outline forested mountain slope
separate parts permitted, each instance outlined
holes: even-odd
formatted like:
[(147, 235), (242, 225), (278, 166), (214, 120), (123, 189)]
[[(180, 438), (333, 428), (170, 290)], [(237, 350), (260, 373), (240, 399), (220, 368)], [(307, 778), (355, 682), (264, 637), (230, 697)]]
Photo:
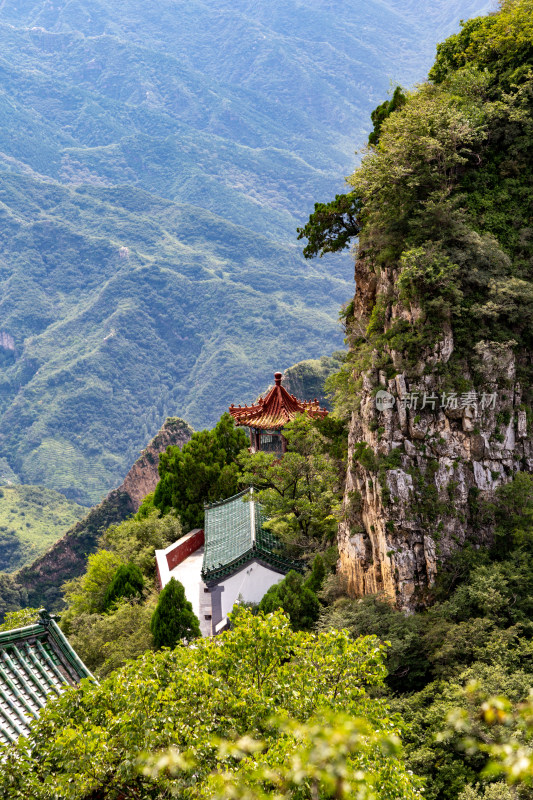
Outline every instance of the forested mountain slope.
[(96, 2), (81, 4), (60, 0), (52, 5), (6, 0), (0, 10), (0, 216), (0, 455), (24, 482), (43, 483), (89, 504), (121, 480), (135, 453), (168, 415), (178, 413), (198, 428), (214, 422), (236, 393), (259, 393), (268, 373), (299, 360), (331, 352), (342, 340), (336, 321), (338, 305), (349, 295), (352, 269), (348, 260), (305, 267), (293, 234), (317, 198), (331, 196), (353, 165), (353, 142), (363, 141), (368, 112), (384, 94), (391, 78), (408, 84), (425, 74), (436, 41), (456, 28), (458, 17), (483, 10), (487, 2), (347, 3), (341, 16), (333, 3), (271, 3), (263, 9), (252, 3)]
[[(50, 537), (46, 553), (42, 547), (38, 557), (13, 575), (0, 572), (0, 616), (7, 611), (30, 605), (38, 607), (44, 605), (49, 609), (57, 609), (62, 604), (62, 586), (65, 581), (77, 576), (84, 571), (88, 556), (95, 551), (100, 537), (108, 527), (122, 522), (137, 511), (145, 495), (153, 491), (159, 479), (158, 471), (159, 455), (169, 446), (183, 446), (189, 439), (193, 432), (190, 426), (180, 418), (167, 418), (160, 431), (146, 446), (128, 472), (123, 482), (106, 496), (103, 501), (94, 507), (82, 518), (68, 529), (60, 539)], [(14, 487), (21, 491), (39, 487)]]
[(16, 485), (14, 486), (0, 486), (0, 571), (13, 571), (41, 556), (64, 532), (82, 518), (86, 513), (86, 508), (66, 499), (63, 495), (53, 490), (35, 486)]

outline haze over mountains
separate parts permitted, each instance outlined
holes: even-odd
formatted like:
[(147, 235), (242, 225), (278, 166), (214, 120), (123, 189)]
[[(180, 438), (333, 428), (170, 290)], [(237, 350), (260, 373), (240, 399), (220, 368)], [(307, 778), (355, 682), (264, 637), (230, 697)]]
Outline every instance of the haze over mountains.
[(326, 200), (342, 189), (342, 177), (355, 166), (354, 148), (364, 144), (371, 109), (383, 100), (391, 82), (408, 86), (425, 76), (437, 43), (458, 27), (458, 20), (486, 11), (491, 4), (480, 1), (421, 0), (335, 4), (329, 1), (213, 2), (87, 2), (5, 0), (0, 8), (0, 455), (24, 483), (42, 483), (85, 503), (94, 503), (121, 481), (129, 465), (168, 415), (179, 415), (196, 427), (211, 425), (231, 402), (247, 401), (256, 396), (275, 369), (334, 351), (342, 342), (337, 309), (354, 291), (350, 257), (306, 264), (294, 235), (317, 200)]

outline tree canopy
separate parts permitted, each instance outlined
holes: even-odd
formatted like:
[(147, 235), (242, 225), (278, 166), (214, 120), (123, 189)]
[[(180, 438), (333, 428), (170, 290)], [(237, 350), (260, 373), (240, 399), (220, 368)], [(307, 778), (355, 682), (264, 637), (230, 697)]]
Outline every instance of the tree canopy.
[(287, 442), (287, 450), (282, 459), (278, 459), (274, 454), (263, 452), (241, 454), (239, 461), (242, 468), (241, 483), (254, 486), (256, 493), (255, 497), (261, 505), (268, 520), (267, 524), (297, 556), (308, 555), (333, 543), (337, 521), (336, 514), (340, 506), (342, 483), (336, 460), (329, 452), (336, 447), (326, 433), (334, 438), (338, 433), (335, 427), (322, 427), (306, 415), (300, 415), (284, 427), (283, 434)]
[(139, 513), (141, 517), (153, 506), (165, 514), (172, 510), (178, 515), (185, 532), (197, 527), (202, 527), (204, 520), (204, 504), (229, 497), (238, 491), (238, 471), (236, 457), (242, 449), (248, 446), (248, 439), (243, 430), (234, 426), (234, 421), (229, 413), (225, 413), (213, 429), (194, 433), (190, 440), (182, 447), (170, 447), (160, 456), (159, 469), (160, 479), (152, 499), (147, 501), (142, 505)]
[(401, 722), (384, 701), (371, 695), (384, 684), (383, 647), (373, 636), (352, 640), (346, 632), (295, 633), (281, 611), (267, 616), (240, 609), (234, 613), (232, 630), (214, 639), (199, 639), (193, 646), (148, 653), (122, 667), (99, 685), (86, 681), (43, 709), (28, 738), (1, 753), (0, 792), (14, 800), (36, 800), (127, 797), (160, 800), (171, 796), (194, 798), (263, 797), (308, 798), (352, 798), (354, 794), (366, 800), (415, 800), (421, 796), (415, 778), (405, 770), (400, 746)]
[(140, 598), (144, 588), (144, 579), (142, 573), (137, 565), (133, 563), (129, 563), (119, 565), (106, 591), (104, 598), (104, 610), (108, 610), (118, 601), (122, 599), (127, 599)]
[(347, 194), (336, 194), (335, 199), (327, 203), (315, 203), (314, 210), (305, 226), (297, 229), (298, 239), (306, 238), (308, 242), (303, 251), (305, 258), (312, 258), (318, 255), (322, 257), (325, 253), (337, 252), (348, 247), (354, 237), (358, 235), (360, 228), (359, 216), (361, 209), (360, 199), (353, 193)]

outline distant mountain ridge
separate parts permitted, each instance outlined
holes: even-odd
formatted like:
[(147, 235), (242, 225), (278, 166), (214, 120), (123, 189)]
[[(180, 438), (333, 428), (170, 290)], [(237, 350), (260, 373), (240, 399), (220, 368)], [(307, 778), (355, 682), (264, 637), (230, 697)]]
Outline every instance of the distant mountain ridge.
[(83, 573), (89, 555), (96, 550), (99, 537), (110, 526), (122, 522), (137, 511), (145, 495), (154, 490), (159, 479), (158, 471), (159, 455), (170, 445), (181, 446), (188, 441), (194, 430), (180, 418), (168, 418), (158, 433), (149, 443), (129, 470), (123, 483), (111, 491), (103, 501), (90, 510), (86, 517), (73, 526), (41, 556), (12, 576), (0, 576), (0, 615), (18, 605), (37, 607), (43, 605), (49, 610), (62, 607), (62, 583)]
[(294, 233), (317, 201), (343, 189), (337, 177), (353, 169), (353, 146), (364, 139), (370, 110), (384, 97), (390, 77), (408, 84), (423, 76), (436, 43), (455, 28), (458, 18), (486, 9), (485, 2), (348, 2), (340, 12), (331, 2), (271, 3), (263, 8), (252, 2), (99, 2), (81, 4), (60, 0), (45, 6), (35, 0), (5, 0), (0, 10), (0, 332), (0, 457), (23, 482), (45, 484), (90, 505), (119, 483), (137, 451), (169, 414), (180, 414), (198, 428), (213, 424), (236, 394), (258, 394), (268, 373), (305, 358), (317, 358), (342, 344), (336, 309), (352, 292), (352, 267), (349, 256), (310, 266), (303, 261)]

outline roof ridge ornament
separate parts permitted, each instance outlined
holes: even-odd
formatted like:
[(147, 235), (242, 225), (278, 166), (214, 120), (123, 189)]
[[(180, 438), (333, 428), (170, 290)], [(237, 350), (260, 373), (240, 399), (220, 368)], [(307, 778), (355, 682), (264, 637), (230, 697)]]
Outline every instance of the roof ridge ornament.
[(283, 373), (279, 372), (274, 373), (275, 385), (270, 388), (266, 395), (250, 405), (236, 407), (233, 403), (228, 409), (237, 426), (245, 426), (258, 431), (273, 432), (280, 432), (287, 423), (293, 419), (297, 414), (306, 413), (313, 418), (324, 418), (328, 413), (326, 409), (321, 409), (317, 399), (313, 400), (299, 400), (296, 396), (289, 393), (282, 384)]
[(39, 609), (39, 622), (46, 627), (50, 625), (52, 621), (56, 621), (56, 622), (60, 620), (60, 616), (56, 614), (50, 614), (44, 607)]

